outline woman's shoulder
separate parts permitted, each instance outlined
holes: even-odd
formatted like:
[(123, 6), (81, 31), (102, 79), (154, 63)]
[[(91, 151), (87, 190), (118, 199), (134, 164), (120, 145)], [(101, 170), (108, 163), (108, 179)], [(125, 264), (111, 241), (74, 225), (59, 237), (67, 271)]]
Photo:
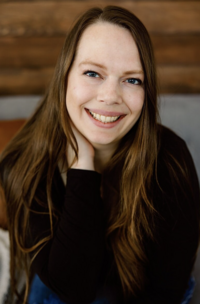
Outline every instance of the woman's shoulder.
[(162, 199), (164, 205), (171, 206), (174, 210), (175, 206), (180, 207), (188, 211), (189, 209), (194, 208), (199, 213), (200, 200), (200, 196), (199, 183), (198, 178), (193, 160), (188, 148), (184, 140), (174, 132), (168, 128), (161, 125), (159, 125), (158, 131), (159, 144), (159, 148), (157, 164), (156, 179), (157, 181), (156, 186), (157, 192), (159, 199), (159, 203)]
[(193, 175), (197, 181), (198, 179), (194, 163), (190, 152), (185, 141), (178, 135), (175, 132), (168, 128), (162, 125), (158, 125), (158, 163), (166, 166), (172, 170), (172, 168), (177, 170), (177, 174), (180, 171), (185, 174), (188, 175)]
[(169, 128), (165, 126), (158, 124), (158, 136), (159, 148), (159, 152), (163, 153), (164, 151), (167, 152), (167, 151), (175, 154), (179, 151), (185, 150), (188, 152), (189, 152), (186, 144), (184, 140), (172, 130)]
[(147, 240), (146, 245), (146, 251), (149, 259), (148, 266), (149, 286), (150, 294), (156, 287), (157, 296), (166, 299), (169, 297), (174, 298), (178, 295), (177, 290), (183, 294), (187, 284), (194, 263), (194, 259), (199, 243), (200, 229), (200, 197), (199, 186), (196, 172), (191, 155), (184, 140), (171, 130), (159, 124), (158, 129), (159, 148), (156, 173), (152, 181), (152, 200), (155, 210), (153, 222), (154, 232), (154, 241)]

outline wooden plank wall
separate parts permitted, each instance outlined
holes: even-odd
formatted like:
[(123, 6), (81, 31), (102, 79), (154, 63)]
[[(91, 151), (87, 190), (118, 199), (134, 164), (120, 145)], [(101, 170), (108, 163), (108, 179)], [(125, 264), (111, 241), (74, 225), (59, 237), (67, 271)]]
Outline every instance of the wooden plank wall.
[(143, 22), (149, 31), (151, 36), (154, 47), (158, 71), (160, 87), (160, 93), (200, 93), (200, 1), (179, 1), (175, 0), (171, 1), (165, 1), (161, 0), (157, 1), (144, 0), (120, 1), (106, 1), (108, 0), (96, 1), (77, 0), (71, 1), (65, 0), (44, 1), (30, 0), (12, 1), (0, 0), (0, 95), (6, 95), (43, 94), (51, 78), (56, 61), (67, 32), (75, 18), (87, 9), (94, 6), (117, 5), (125, 7), (137, 15)]

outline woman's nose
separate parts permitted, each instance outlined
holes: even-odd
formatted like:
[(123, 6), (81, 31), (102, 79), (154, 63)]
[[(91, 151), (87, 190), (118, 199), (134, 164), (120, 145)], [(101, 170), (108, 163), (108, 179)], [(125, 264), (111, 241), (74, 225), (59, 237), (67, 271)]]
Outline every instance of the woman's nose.
[(98, 92), (97, 100), (104, 103), (109, 105), (114, 104), (118, 104), (122, 103), (122, 99), (120, 85), (117, 80), (110, 79), (112, 80), (107, 79), (103, 81), (100, 86)]

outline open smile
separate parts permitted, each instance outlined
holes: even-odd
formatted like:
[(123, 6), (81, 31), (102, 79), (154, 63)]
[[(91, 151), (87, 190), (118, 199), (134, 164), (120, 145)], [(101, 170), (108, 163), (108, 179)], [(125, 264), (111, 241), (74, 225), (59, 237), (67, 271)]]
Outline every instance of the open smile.
[(89, 110), (89, 112), (94, 119), (95, 117), (95, 119), (104, 123), (109, 123), (114, 122), (120, 118), (120, 116), (106, 116), (95, 113)]
[(90, 109), (85, 108), (85, 110), (90, 119), (97, 127), (104, 128), (108, 129), (113, 128), (119, 124), (122, 119), (126, 116), (126, 114), (117, 112), (109, 112), (96, 109)]
[[(88, 114), (97, 121), (98, 121), (104, 124), (112, 124), (117, 121), (121, 118), (125, 117), (125, 114), (119, 115), (115, 115), (118, 114), (122, 114), (120, 113), (114, 113), (112, 116), (112, 113), (108, 115), (106, 112), (98, 110), (99, 113), (96, 113), (96, 110), (95, 112), (91, 110), (87, 109), (85, 109)], [(105, 115), (102, 114), (106, 113), (105, 114)]]

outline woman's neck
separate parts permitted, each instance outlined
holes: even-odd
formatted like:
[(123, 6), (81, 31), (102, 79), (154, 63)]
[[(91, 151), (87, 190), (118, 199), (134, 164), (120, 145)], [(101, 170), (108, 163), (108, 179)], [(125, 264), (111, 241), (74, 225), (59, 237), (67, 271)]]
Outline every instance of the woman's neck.
[(102, 173), (115, 151), (117, 147), (115, 146), (117, 145), (110, 147), (111, 146), (101, 147), (95, 148), (95, 159), (94, 157), (95, 170), (100, 173)]

